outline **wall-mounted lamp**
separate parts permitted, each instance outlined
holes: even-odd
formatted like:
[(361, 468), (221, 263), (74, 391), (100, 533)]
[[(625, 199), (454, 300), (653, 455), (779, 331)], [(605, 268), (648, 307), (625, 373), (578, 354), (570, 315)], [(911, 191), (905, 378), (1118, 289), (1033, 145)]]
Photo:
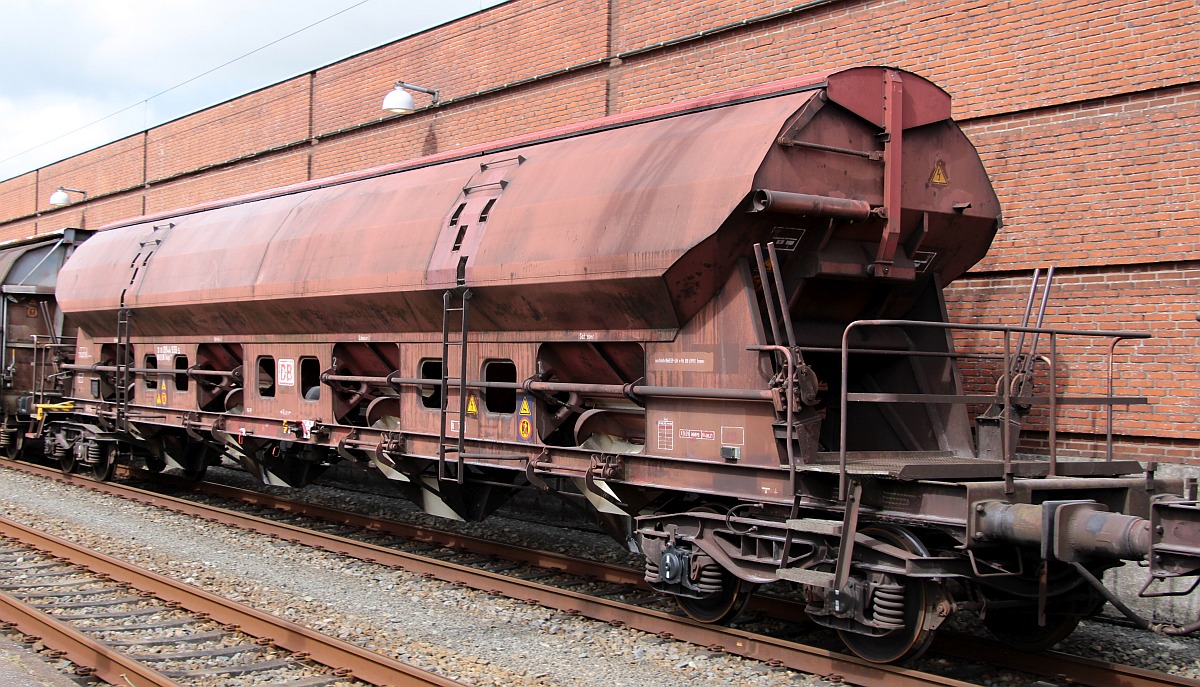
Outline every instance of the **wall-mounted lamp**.
[(417, 110), (413, 97), (407, 90), (423, 93), (433, 96), (429, 107), (436, 107), (439, 103), (439, 91), (435, 89), (429, 89), (397, 81), (393, 90), (386, 95), (381, 109), (400, 114), (408, 114)]
[(77, 193), (82, 194), (83, 200), (87, 200), (87, 192), (82, 190), (67, 187), (59, 186), (56, 191), (52, 193), (49, 199), (50, 204), (56, 206), (64, 206), (71, 203), (69, 193)]

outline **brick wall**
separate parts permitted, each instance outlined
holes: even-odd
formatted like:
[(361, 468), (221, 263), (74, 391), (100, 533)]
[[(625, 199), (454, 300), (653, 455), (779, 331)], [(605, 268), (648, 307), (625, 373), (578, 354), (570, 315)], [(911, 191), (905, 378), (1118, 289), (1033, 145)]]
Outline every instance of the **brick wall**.
[(180, 174), (243, 157), (251, 156), (309, 138), (310, 77), (306, 75), (262, 89), (237, 99), (167, 123), (150, 131), (146, 145), (147, 177), (149, 181), (166, 180)]
[[(1195, 315), (1200, 309), (1200, 160), (1200, 53), (1183, 47), (1200, 44), (1200, 20), (1194, 0), (1111, 1), (979, 0), (947, 4), (868, 0), (709, 0), (683, 4), (664, 0), (516, 0), (409, 37), (7, 181), (0, 182), (0, 240), (86, 223), (92, 229), (108, 221), (403, 160), (517, 134), (803, 73), (869, 63), (899, 66), (931, 78), (954, 96), (954, 114), (979, 149), (1002, 201), (1006, 221), (989, 256), (947, 294), (953, 315), (969, 321), (1015, 323), (1027, 292), (1029, 269), (1054, 263), (1060, 269), (1048, 323), (1073, 328), (1128, 329), (1153, 333), (1152, 341), (1123, 345), (1118, 367), (1122, 392), (1144, 392), (1154, 404), (1118, 413), (1116, 429), (1123, 448), (1142, 456), (1182, 462), (1200, 460), (1200, 434), (1195, 419), (1200, 375)], [(396, 79), (439, 88), (442, 107), (406, 117), (391, 117), (377, 107)], [(1104, 430), (1103, 417), (1078, 410), (1063, 412), (1059, 428), (1080, 452)], [(90, 200), (58, 210), (46, 200), (57, 185), (88, 189)], [(1087, 353), (1077, 369), (1063, 369), (1061, 382), (1087, 387), (1086, 377), (1099, 363)]]
[(1200, 149), (1200, 85), (1160, 88), (1134, 94), (967, 122), (964, 130), (978, 148), (1002, 199), (1006, 226), (980, 270), (1022, 269), (1038, 261), (1063, 265), (1105, 265), (1200, 258), (1196, 229), (1200, 216), (1200, 157), (1192, 152)]
[[(1114, 395), (1147, 397), (1148, 405), (1117, 406), (1112, 429), (1126, 444), (1145, 443), (1139, 452), (1162, 460), (1176, 460), (1180, 449), (1192, 446), (1188, 461), (1198, 463), (1195, 447), (1200, 441), (1200, 425), (1196, 421), (1200, 356), (1196, 355), (1200, 326), (1195, 319), (1200, 283), (1200, 261), (1157, 263), (1057, 269), (1044, 325), (1061, 329), (1089, 329), (1150, 334), (1153, 338), (1121, 342), (1114, 356)], [(979, 273), (952, 286), (947, 295), (952, 318), (961, 321), (1019, 325), (1031, 284), (1029, 273)], [(1059, 395), (1106, 394), (1108, 338), (1099, 338), (1090, 346), (1080, 337), (1060, 337), (1055, 345), (1064, 358), (1056, 368)], [(1106, 434), (1107, 413), (1102, 409), (1072, 407), (1060, 409), (1058, 431), (1076, 435), (1075, 443), (1081, 447), (1090, 437)], [(1001, 340), (962, 336), (956, 340), (963, 351), (998, 353), (1003, 347)], [(964, 378), (976, 388), (989, 388), (994, 376), (976, 375), (980, 365), (964, 364)], [(1030, 417), (1033, 428), (1044, 432), (1048, 425), (1044, 413)], [(1044, 393), (1048, 383), (1046, 368), (1039, 365), (1039, 393)], [(1049, 342), (1043, 339), (1039, 350), (1047, 354)], [(1171, 450), (1155, 456), (1158, 448)]]

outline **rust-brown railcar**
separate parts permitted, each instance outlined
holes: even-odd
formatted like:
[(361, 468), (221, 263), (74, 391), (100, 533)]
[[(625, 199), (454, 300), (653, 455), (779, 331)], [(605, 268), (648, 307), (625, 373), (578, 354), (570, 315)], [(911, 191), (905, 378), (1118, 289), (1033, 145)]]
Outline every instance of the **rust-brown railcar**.
[[(994, 634), (1025, 647), (1054, 643), (1107, 598), (1096, 576), (1124, 559), (1149, 559), (1152, 581), (1197, 574), (1200, 546), (1195, 495), (1128, 460), (1074, 461), (1016, 456), (1017, 429), (1031, 407), (1065, 403), (1127, 404), (1110, 392), (1079, 399), (1059, 396), (1060, 338), (1114, 342), (1131, 334), (966, 326), (972, 336), (999, 331), (1001, 353), (971, 360), (998, 370), (995, 396), (965, 394), (941, 289), (983, 257), (1000, 223), (1000, 207), (975, 150), (950, 118), (950, 97), (930, 82), (897, 69), (866, 67), (798, 78), (114, 225), (83, 244), (59, 274), (58, 302), (78, 328), (74, 360), (58, 364), (64, 399), (33, 397), (29, 416), (10, 415), (5, 424), (38, 435), (68, 470), (85, 464), (102, 478), (121, 459), (182, 468), (195, 478), (224, 454), (267, 481), (300, 486), (339, 460), (375, 471), (433, 514), (481, 519), (521, 487), (578, 492), (610, 530), (646, 555), (648, 580), (700, 621), (723, 621), (737, 612), (757, 585), (787, 580), (803, 588), (813, 620), (838, 630), (853, 651), (874, 661), (904, 660), (923, 652), (938, 626), (958, 608), (980, 610)], [(1031, 374), (1047, 360), (1050, 393), (1035, 389)], [(973, 421), (969, 403), (989, 405)]]

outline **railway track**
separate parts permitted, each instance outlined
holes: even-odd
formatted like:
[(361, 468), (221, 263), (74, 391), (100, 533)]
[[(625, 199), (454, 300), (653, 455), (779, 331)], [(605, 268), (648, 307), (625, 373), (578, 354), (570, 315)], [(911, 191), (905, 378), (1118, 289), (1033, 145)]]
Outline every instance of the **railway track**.
[[(426, 529), (212, 483), (196, 484), (194, 489), (214, 496), (327, 523), (326, 532), (113, 483), (103, 483), (25, 464), (5, 464), (11, 467), (216, 522), (282, 538), (294, 542), (556, 609), (668, 637), (865, 687), (923, 685), (965, 687), (974, 683), (899, 667), (871, 664), (845, 654), (731, 628), (693, 623), (667, 611), (654, 609), (656, 598), (644, 589), (640, 570), (591, 562), (550, 552), (517, 548), (450, 532)], [(1196, 687), (1199, 681), (1059, 653), (1027, 654), (1009, 651), (997, 643), (955, 636), (939, 642), (935, 649), (976, 660), (984, 655), (1011, 669), (1049, 678), (1043, 685), (1069, 684), (1134, 687)], [(587, 594), (572, 590), (579, 583), (558, 587), (542, 582), (557, 573), (584, 576), (613, 586), (609, 589)], [(394, 549), (390, 541), (384, 545), (347, 538), (358, 530), (376, 537), (398, 537), (424, 545), (426, 555)], [(519, 564), (536, 566), (544, 572), (515, 578), (510, 572)], [(784, 604), (784, 600), (770, 599), (763, 606)], [(440, 550), (449, 561), (427, 555)], [(794, 607), (781, 615), (794, 614)]]
[(103, 555), (5, 518), (0, 520), (0, 615), (7, 627), (36, 638), (89, 673), (111, 684), (135, 684), (139, 687), (226, 683), (235, 677), (241, 685), (286, 685), (290, 687), (354, 687), (365, 684), (458, 687), (462, 684), (386, 657)]

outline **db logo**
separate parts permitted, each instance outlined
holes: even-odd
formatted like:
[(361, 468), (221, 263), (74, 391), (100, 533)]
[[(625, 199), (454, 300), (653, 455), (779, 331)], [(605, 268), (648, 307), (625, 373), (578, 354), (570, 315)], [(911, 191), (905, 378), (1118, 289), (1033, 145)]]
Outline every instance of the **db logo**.
[(519, 436), (522, 441), (530, 441), (533, 433), (532, 421), (527, 417), (521, 417), (518, 427), (518, 432)]
[(277, 384), (280, 386), (295, 386), (295, 359), (279, 359), (277, 366)]

